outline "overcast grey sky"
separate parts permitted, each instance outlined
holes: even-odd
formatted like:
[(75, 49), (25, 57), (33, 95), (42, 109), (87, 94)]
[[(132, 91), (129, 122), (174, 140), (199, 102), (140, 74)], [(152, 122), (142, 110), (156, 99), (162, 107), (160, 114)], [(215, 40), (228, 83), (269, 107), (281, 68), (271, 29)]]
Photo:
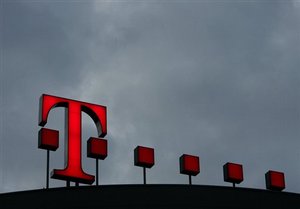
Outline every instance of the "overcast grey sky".
[[(46, 151), (37, 149), (38, 117), (38, 99), (44, 93), (104, 105), (108, 107), (108, 127), (109, 157), (100, 163), (101, 184), (142, 184), (142, 169), (133, 166), (133, 149), (138, 145), (155, 147), (156, 164), (148, 173), (148, 182), (155, 184), (187, 184), (188, 177), (179, 174), (178, 158), (184, 153), (200, 156), (201, 173), (193, 179), (194, 184), (229, 185), (223, 182), (222, 165), (229, 161), (244, 164), (244, 180), (239, 187), (265, 188), (264, 175), (269, 169), (285, 172), (287, 191), (300, 193), (300, 1), (274, 1), (212, 1), (93, 1), (89, 0), (67, 1), (34, 0), (27, 1), (1, 0), (0, 44), (1, 52), (1, 89), (0, 102), (1, 106), (0, 141), (0, 192), (35, 189), (45, 187)], [(63, 167), (64, 112), (61, 107), (51, 111), (46, 127), (60, 130), (60, 148), (51, 154), (51, 169)], [(83, 147), (90, 136), (96, 136), (96, 129), (91, 119), (83, 115)], [(83, 153), (83, 168), (90, 173), (94, 174), (94, 161), (86, 158), (85, 147)], [(51, 187), (64, 186), (65, 182), (50, 180)]]

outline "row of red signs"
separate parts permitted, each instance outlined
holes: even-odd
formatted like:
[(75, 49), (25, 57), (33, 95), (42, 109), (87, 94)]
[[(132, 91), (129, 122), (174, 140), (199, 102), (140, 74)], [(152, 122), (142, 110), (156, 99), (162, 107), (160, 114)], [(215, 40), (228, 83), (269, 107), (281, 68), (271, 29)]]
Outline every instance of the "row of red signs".
[[(48, 95), (43, 94), (40, 99), (40, 104), (39, 125), (43, 127), (46, 125), (48, 116), (50, 110), (56, 107), (64, 107), (66, 110), (66, 119), (65, 158), (66, 167), (63, 169), (54, 169), (51, 178), (81, 183), (92, 184), (96, 177), (83, 171), (81, 161), (81, 154), (82, 150), (81, 145), (81, 112), (85, 112), (93, 119), (98, 131), (98, 137), (90, 137), (87, 142), (87, 157), (104, 160), (107, 156), (107, 140), (99, 137), (104, 137), (107, 133), (107, 124), (106, 107), (99, 105)], [(46, 128), (41, 128), (39, 132), (39, 148), (54, 151), (59, 147), (59, 131)], [(184, 154), (179, 158), (180, 166), (180, 173), (192, 176), (197, 176), (200, 172), (200, 162), (198, 156)], [(154, 149), (152, 148), (139, 146), (134, 151), (134, 165), (146, 168), (151, 168), (154, 164)], [(227, 163), (223, 166), (224, 176), (224, 181), (233, 183), (234, 185), (243, 182), (243, 169), (242, 165), (234, 163)], [(285, 187), (284, 175), (282, 172), (272, 171), (268, 171), (265, 175), (267, 189), (276, 190), (282, 191)]]

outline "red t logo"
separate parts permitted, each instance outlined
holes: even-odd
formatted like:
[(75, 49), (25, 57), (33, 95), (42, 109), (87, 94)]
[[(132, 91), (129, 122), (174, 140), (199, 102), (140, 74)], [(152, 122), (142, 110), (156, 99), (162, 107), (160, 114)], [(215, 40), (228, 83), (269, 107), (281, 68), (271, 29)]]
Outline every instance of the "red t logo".
[(65, 169), (54, 169), (52, 172), (52, 178), (63, 180), (68, 180), (80, 183), (92, 184), (96, 178), (92, 175), (88, 174), (83, 171), (81, 163), (81, 113), (82, 111), (89, 115), (93, 120), (96, 125), (98, 132), (99, 137), (104, 137), (107, 133), (106, 111), (106, 107), (98, 105), (82, 102), (54, 96), (48, 95), (43, 94), (40, 99), (39, 125), (44, 126), (47, 122), (47, 118), (49, 113), (52, 108), (59, 107), (65, 107), (66, 114), (65, 118), (66, 122), (65, 127), (65, 146), (66, 150), (65, 155)]

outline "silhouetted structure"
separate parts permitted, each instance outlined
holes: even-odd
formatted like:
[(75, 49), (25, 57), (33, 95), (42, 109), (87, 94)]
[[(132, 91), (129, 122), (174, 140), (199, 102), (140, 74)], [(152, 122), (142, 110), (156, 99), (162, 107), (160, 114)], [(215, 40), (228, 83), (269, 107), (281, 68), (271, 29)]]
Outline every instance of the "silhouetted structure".
[(250, 209), (299, 209), (300, 203), (300, 194), (243, 188), (238, 188), (214, 186), (186, 185), (110, 185), (108, 186), (89, 186), (47, 189), (0, 194), (0, 205), (1, 209), (19, 209), (23, 208), (42, 209), (108, 209), (112, 208), (115, 209), (133, 208), (140, 209), (164, 209), (168, 208), (173, 209)]

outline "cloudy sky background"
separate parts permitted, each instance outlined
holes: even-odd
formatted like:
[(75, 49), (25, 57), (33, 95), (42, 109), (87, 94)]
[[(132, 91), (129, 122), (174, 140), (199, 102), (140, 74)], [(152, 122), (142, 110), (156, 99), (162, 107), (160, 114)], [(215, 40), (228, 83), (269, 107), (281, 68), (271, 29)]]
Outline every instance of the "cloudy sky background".
[[(35, 189), (45, 187), (46, 151), (37, 149), (38, 117), (38, 99), (44, 93), (104, 105), (108, 107), (108, 127), (109, 157), (100, 163), (100, 183), (105, 184), (142, 184), (142, 169), (133, 166), (133, 149), (138, 145), (155, 147), (156, 164), (148, 173), (148, 183), (159, 184), (188, 184), (188, 177), (179, 174), (178, 158), (184, 153), (200, 156), (201, 173), (193, 179), (193, 184), (218, 185), (230, 185), (223, 182), (222, 165), (229, 161), (244, 164), (244, 180), (240, 187), (265, 188), (264, 175), (269, 169), (286, 172), (286, 191), (300, 193), (300, 1), (170, 1), (58, 1), (27, 1), (1, 0), (0, 13), (1, 84), (0, 154), (0, 192)], [(61, 107), (51, 111), (46, 127), (60, 130), (60, 148), (51, 154), (51, 168), (63, 168), (64, 111)], [(90, 118), (83, 115), (83, 168), (90, 173), (94, 174), (94, 161), (85, 157), (86, 139), (97, 134), (95, 126)], [(51, 187), (65, 186), (65, 182), (50, 180)]]

